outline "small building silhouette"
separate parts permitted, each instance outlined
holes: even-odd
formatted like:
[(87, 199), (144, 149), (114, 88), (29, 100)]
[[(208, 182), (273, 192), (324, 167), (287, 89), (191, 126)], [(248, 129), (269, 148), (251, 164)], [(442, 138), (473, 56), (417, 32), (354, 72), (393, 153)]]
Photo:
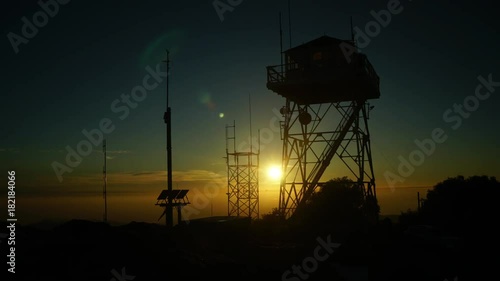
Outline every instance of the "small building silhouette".
[(349, 40), (342, 40), (327, 36), (323, 36), (309, 42), (290, 49), (284, 52), (284, 65), (271, 66), (267, 67), (268, 80), (267, 88), (286, 98), (290, 99), (299, 104), (316, 104), (321, 103), (373, 99), (380, 98), (379, 83), (379, 78), (370, 62), (364, 54), (358, 52), (353, 41)]

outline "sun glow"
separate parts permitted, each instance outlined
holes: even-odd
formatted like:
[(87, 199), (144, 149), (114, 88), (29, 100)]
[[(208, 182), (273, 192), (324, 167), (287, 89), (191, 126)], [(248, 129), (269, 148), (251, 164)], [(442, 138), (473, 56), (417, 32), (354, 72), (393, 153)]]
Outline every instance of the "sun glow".
[(282, 175), (281, 168), (278, 166), (271, 166), (268, 170), (268, 175), (271, 179), (276, 180), (280, 180)]

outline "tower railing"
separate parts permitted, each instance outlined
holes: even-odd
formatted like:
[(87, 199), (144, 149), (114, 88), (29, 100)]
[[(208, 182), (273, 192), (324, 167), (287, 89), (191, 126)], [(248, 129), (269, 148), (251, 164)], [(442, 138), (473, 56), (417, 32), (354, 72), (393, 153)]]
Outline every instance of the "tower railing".
[(276, 65), (274, 66), (268, 66), (267, 69), (267, 79), (268, 83), (280, 83), (285, 82), (285, 72), (282, 67), (286, 65)]
[[(267, 68), (267, 84), (276, 84), (290, 82), (299, 82), (305, 79), (304, 73), (306, 73), (306, 66), (295, 63), (287, 63), (289, 64), (284, 64), (269, 66)], [(377, 88), (379, 87), (379, 78), (374, 69), (372, 65), (364, 55), (358, 61), (358, 70), (365, 72), (366, 76), (368, 76), (370, 80), (374, 82)], [(343, 73), (341, 72), (349, 69), (354, 70), (357, 63), (353, 61), (348, 67), (333, 67), (334, 70), (338, 68), (338, 73)]]

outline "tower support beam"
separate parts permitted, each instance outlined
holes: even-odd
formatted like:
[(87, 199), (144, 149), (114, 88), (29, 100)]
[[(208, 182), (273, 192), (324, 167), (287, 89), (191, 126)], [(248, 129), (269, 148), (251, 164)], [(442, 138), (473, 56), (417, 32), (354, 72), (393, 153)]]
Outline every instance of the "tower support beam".
[[(370, 108), (366, 100), (315, 104), (301, 104), (287, 99), (286, 104), (281, 111), (284, 117), (282, 138), (283, 142), (282, 163), (282, 170), (283, 176), (280, 185), (279, 212), (285, 218), (289, 218), (297, 211), (306, 206), (307, 202), (316, 189), (323, 184), (325, 180), (350, 174), (354, 181), (363, 190), (367, 204), (376, 200), (375, 183), (371, 153), (370, 138), (368, 127), (368, 112)], [(332, 167), (331, 172), (326, 169)]]

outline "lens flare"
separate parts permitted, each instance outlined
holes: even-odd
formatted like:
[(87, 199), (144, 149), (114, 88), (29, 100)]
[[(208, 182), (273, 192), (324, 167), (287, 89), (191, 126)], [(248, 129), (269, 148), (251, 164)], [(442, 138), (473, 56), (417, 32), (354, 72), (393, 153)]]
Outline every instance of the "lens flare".
[(201, 104), (205, 105), (208, 109), (213, 110), (216, 108), (216, 104), (213, 101), (210, 93), (205, 91), (201, 91), (199, 95), (199, 100)]

